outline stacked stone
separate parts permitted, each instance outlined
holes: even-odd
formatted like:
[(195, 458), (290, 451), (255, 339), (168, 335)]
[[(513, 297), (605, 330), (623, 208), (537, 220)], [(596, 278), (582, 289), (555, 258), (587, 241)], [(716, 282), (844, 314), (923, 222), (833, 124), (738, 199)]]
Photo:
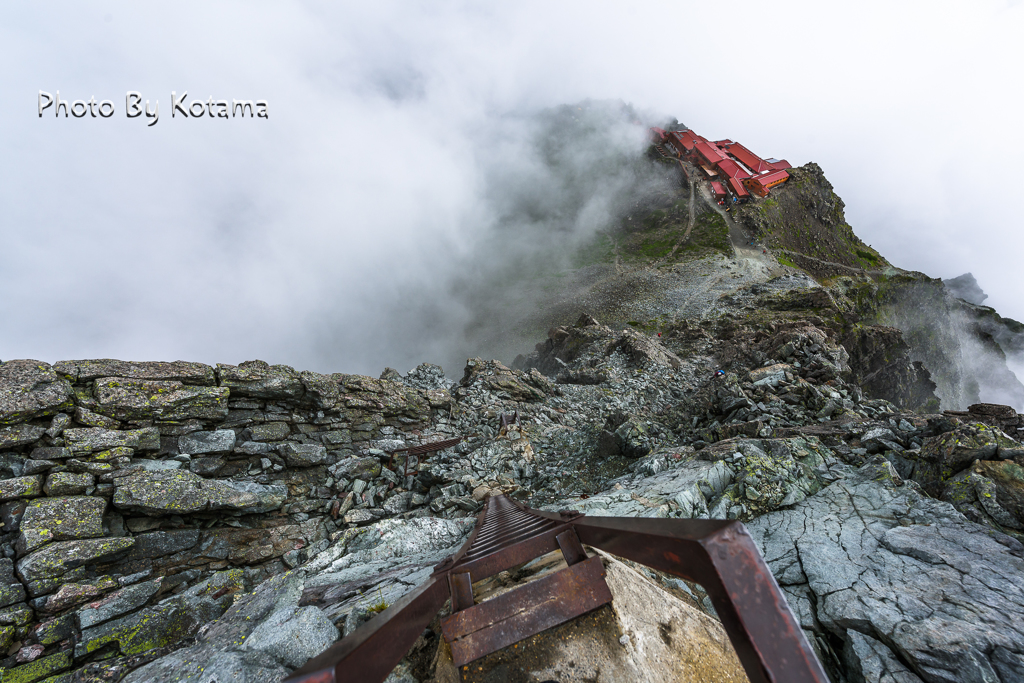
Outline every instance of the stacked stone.
[[(399, 480), (386, 450), (449, 437), (454, 431), (441, 412), (451, 410), (451, 395), (442, 387), (421, 388), (401, 382), (344, 374), (325, 375), (254, 361), (235, 366), (182, 362), (66, 361), (51, 365), (30, 359), (0, 362), (0, 646), (15, 654), (0, 663), (10, 680), (36, 681), (100, 658), (140, 655), (172, 646), (224, 611), (239, 590), (294, 566), (326, 547), (342, 528), (387, 517), (426, 514), (430, 500), (430, 478)], [(436, 375), (430, 368), (420, 371), (414, 379)]]

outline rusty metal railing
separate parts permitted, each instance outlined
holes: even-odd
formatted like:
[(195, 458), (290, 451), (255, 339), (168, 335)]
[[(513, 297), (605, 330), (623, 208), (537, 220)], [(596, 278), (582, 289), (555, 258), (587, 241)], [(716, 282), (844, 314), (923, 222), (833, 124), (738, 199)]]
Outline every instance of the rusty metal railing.
[[(292, 674), (284, 683), (370, 683), (384, 680), (451, 597), (451, 615), (441, 620), (442, 634), (451, 647), (456, 667), (606, 604), (613, 599), (604, 580), (600, 557), (587, 557), (584, 544), (702, 585), (708, 594), (751, 683), (828, 683), (827, 677), (807, 641), (782, 592), (745, 527), (737, 521), (588, 517), (572, 510), (552, 513), (531, 509), (504, 495), (489, 498), (468, 540), (456, 554), (437, 565), (429, 579), (347, 637), (339, 641)], [(475, 605), (472, 584), (556, 550), (562, 550), (568, 567)]]

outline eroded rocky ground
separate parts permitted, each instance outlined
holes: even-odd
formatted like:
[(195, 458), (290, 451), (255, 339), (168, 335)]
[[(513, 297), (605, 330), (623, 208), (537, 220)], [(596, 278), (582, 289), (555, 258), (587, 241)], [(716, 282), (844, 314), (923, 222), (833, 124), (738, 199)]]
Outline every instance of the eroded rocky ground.
[[(598, 281), (559, 309), (562, 320), (533, 351), (509, 364), (473, 357), (455, 382), (434, 364), (374, 377), (306, 372), (254, 361), (237, 366), (88, 360), (55, 363), (18, 359), (0, 364), (0, 638), (5, 681), (277, 681), (426, 579), (435, 564), (461, 546), (486, 496), (502, 491), (536, 507), (577, 509), (591, 515), (740, 519), (748, 526), (834, 681), (1024, 681), (1024, 419), (1008, 406), (977, 402), (979, 389), (970, 383), (970, 348), (924, 332), (910, 313), (923, 301), (939, 302), (944, 315), (971, 315), (989, 349), (1018, 347), (1015, 327), (982, 307), (958, 301), (915, 274), (873, 276), (852, 259), (827, 279), (740, 252), (625, 271)], [(622, 596), (664, 592), (666, 610), (707, 635), (709, 647), (725, 660), (711, 605), (699, 587), (637, 566), (614, 568)], [(435, 621), (393, 675), (392, 681), (446, 681)], [(624, 652), (605, 661), (640, 680), (650, 675), (625, 631)], [(408, 462), (403, 449), (457, 437), (460, 444)], [(613, 631), (631, 622), (623, 601), (622, 613), (593, 617)], [(546, 660), (536, 668), (567, 681), (583, 675)], [(820, 225), (842, 224), (841, 208), (825, 202)], [(582, 311), (595, 302), (618, 324), (610, 326)], [(835, 196), (804, 183), (794, 197)], [(999, 369), (998, 381), (1010, 387), (1017, 379)], [(767, 213), (761, 228), (779, 234)], [(599, 665), (585, 675), (603, 680)]]

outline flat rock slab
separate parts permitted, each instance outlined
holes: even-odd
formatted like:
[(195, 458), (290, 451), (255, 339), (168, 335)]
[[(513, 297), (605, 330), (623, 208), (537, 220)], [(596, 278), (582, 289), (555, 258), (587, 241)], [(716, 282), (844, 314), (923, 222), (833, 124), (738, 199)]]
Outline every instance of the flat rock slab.
[(154, 427), (132, 430), (111, 430), (102, 428), (92, 427), (90, 428), (77, 428), (65, 430), (64, 437), (68, 445), (74, 453), (79, 454), (106, 450), (118, 447), (127, 447), (138, 451), (159, 450), (160, 446), (160, 431)]
[(171, 380), (193, 385), (211, 386), (216, 384), (216, 377), (212, 367), (201, 363), (181, 361), (167, 362), (138, 362), (109, 359), (97, 359), (93, 360), (79, 360), (61, 361), (52, 366), (55, 372), (69, 377), (78, 382), (84, 382), (105, 377), (116, 377), (147, 380)]
[(33, 475), (0, 481), (0, 501), (4, 501), (19, 498), (23, 498), (36, 497), (42, 495), (43, 478), (42, 475)]
[(17, 572), (22, 581), (29, 582), (58, 577), (77, 567), (102, 560), (109, 560), (131, 548), (135, 542), (131, 537), (118, 537), (55, 542), (28, 555), (17, 562)]
[(81, 629), (89, 628), (119, 616), (144, 605), (159, 589), (163, 580), (163, 576), (153, 580), (126, 587), (109, 595), (98, 601), (88, 604), (78, 612), (78, 620)]
[(95, 477), (90, 473), (56, 472), (48, 475), (43, 486), (44, 493), (48, 496), (60, 496), (84, 494), (95, 482)]
[[(1021, 680), (1024, 663), (1024, 548), (1004, 535), (966, 520), (951, 505), (923, 496), (915, 486), (903, 483), (888, 462), (867, 465), (788, 510), (770, 513), (747, 524), (805, 629), (825, 628), (848, 643), (843, 655), (858, 670), (894, 671), (892, 661), (900, 661), (925, 682), (969, 682)], [(867, 642), (850, 636), (852, 631), (867, 637)]]
[(272, 399), (299, 399), (305, 390), (298, 373), (292, 367), (284, 365), (271, 365), (261, 360), (244, 362), (237, 366), (218, 364), (217, 371), (221, 386), (228, 387), (234, 395), (257, 398)]
[(192, 418), (208, 420), (221, 420), (227, 417), (229, 389), (225, 387), (197, 387), (174, 381), (141, 380), (105, 377), (95, 380), (94, 393), (97, 403), (96, 412), (121, 420), (182, 420)]
[(70, 383), (55, 372), (49, 364), (34, 360), (12, 360), (0, 364), (0, 425), (9, 425), (71, 409), (73, 393)]
[(287, 498), (287, 487), (275, 485), (270, 486), (241, 481), (207, 480), (187, 470), (158, 471), (130, 470), (127, 474), (114, 478), (115, 491), (112, 501), (117, 508), (151, 514), (186, 514), (217, 510), (228, 510), (246, 513), (266, 512), (279, 508)]
[(28, 503), (20, 525), (20, 533), (17, 544), (18, 551), (22, 554), (32, 551), (53, 541), (61, 541), (99, 537), (103, 535), (102, 518), (107, 503), (104, 498), (83, 496), (67, 496), (36, 499)]
[(327, 458), (327, 452), (324, 446), (313, 444), (300, 444), (284, 443), (277, 449), (289, 466), (296, 467), (308, 467), (323, 464)]
[(235, 447), (236, 437), (234, 430), (226, 429), (222, 430), (193, 432), (179, 437), (179, 452), (194, 455), (200, 454), (229, 452)]
[(45, 428), (41, 426), (23, 424), (23, 425), (0, 427), (0, 449), (12, 448), (36, 442), (41, 439), (45, 432)]

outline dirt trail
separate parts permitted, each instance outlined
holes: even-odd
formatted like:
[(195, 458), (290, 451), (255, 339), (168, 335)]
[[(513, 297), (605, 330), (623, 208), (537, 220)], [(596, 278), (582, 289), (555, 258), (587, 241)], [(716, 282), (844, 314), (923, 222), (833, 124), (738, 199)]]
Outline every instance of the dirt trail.
[(690, 196), (688, 202), (688, 224), (683, 236), (677, 242), (668, 254), (651, 265), (655, 268), (672, 259), (680, 247), (686, 243), (689, 239), (696, 220), (696, 206), (695, 202), (696, 196), (696, 188), (694, 180), (690, 179)]

